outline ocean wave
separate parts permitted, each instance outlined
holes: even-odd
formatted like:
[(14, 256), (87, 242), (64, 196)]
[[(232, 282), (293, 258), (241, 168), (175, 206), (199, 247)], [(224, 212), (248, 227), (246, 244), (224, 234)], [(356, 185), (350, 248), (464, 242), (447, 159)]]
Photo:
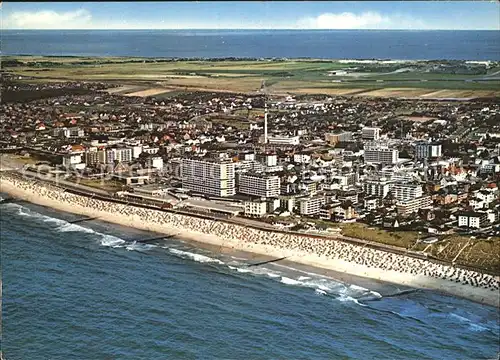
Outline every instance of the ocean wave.
[(62, 233), (69, 232), (76, 232), (92, 234), (98, 237), (100, 245), (113, 248), (124, 248), (130, 251), (146, 251), (154, 248), (156, 245), (149, 244), (131, 243), (127, 244), (125, 240), (115, 236), (98, 232), (90, 228), (82, 226), (78, 224), (74, 224), (68, 221), (39, 213), (21, 205), (17, 204), (8, 204), (14, 207), (18, 208), (18, 215), (29, 217), (40, 220), (47, 223), (58, 225), (55, 230)]
[(315, 289), (315, 293), (319, 295), (327, 295), (327, 292), (321, 289)]
[(62, 223), (57, 229), (58, 231), (63, 232), (74, 232), (89, 233), (93, 233), (102, 235), (104, 234), (97, 233), (93, 230), (79, 225), (66, 222)]
[(19, 215), (27, 217), (31, 217), (33, 216), (29, 213), (24, 211), (24, 210), (21, 206), (18, 210), (18, 215)]
[[(299, 270), (285, 265), (275, 264), (282, 268), (289, 269), (293, 271), (299, 271), (304, 274), (295, 278), (284, 276), (283, 272), (275, 271), (265, 267), (260, 266), (254, 267), (247, 267), (240, 263), (230, 262), (231, 265), (225, 263), (219, 259), (196, 253), (173, 248), (165, 247), (173, 254), (179, 257), (192, 260), (201, 263), (211, 263), (227, 265), (229, 269), (242, 273), (249, 273), (254, 275), (265, 276), (275, 279), (286, 285), (306, 287), (313, 289), (317, 293), (323, 295), (331, 295), (335, 296), (339, 295), (342, 301), (349, 301), (349, 298), (364, 301), (382, 298), (380, 294), (360, 286), (347, 284), (318, 274)], [(38, 218), (44, 222), (58, 224), (57, 231), (64, 232), (79, 232), (91, 234), (98, 236), (100, 245), (112, 248), (124, 248), (129, 251), (146, 251), (155, 248), (157, 245), (136, 243), (127, 243), (125, 240), (115, 236), (101, 233), (89, 228), (63, 220), (40, 214), (18, 205), (14, 204), (19, 207), (19, 212), (24, 216), (28, 216)], [(246, 260), (239, 257), (238, 260)]]
[(344, 292), (346, 287), (343, 283), (337, 282), (333, 280), (328, 280), (324, 278), (314, 279), (310, 278), (301, 280), (301, 277), (294, 279), (284, 276), (282, 276), (280, 280), (281, 283), (288, 285), (300, 286), (309, 288), (318, 289), (328, 293), (339, 294)]
[(335, 298), (341, 302), (352, 302), (358, 305), (365, 307), (368, 305), (364, 304), (363, 304), (358, 301), (359, 300), (350, 296), (342, 295), (340, 295), (342, 296)]
[(240, 267), (236, 266), (227, 266), (231, 269), (241, 273), (248, 273), (259, 276), (266, 276), (272, 278), (281, 278), (282, 274), (264, 267), (249, 267), (251, 268), (244, 266)]
[(351, 286), (350, 284), (350, 288), (353, 290), (365, 291), (364, 292), (368, 291), (369, 290), (363, 287), (352, 284)]
[(151, 244), (145, 244), (133, 242), (134, 243), (129, 244), (125, 246), (125, 249), (129, 251), (145, 251), (150, 250), (157, 247), (157, 245)]
[(301, 281), (293, 279), (286, 277), (281, 277), (281, 278), (280, 282), (284, 284), (291, 285), (305, 285), (305, 283)]
[(182, 258), (188, 258), (197, 262), (204, 263), (212, 263), (225, 264), (221, 260), (213, 258), (203, 255), (171, 248), (169, 248), (169, 252)]
[(78, 231), (89, 232), (90, 229), (85, 228), (77, 225), (69, 223), (68, 221), (56, 218), (46, 215), (39, 213), (21, 205), (17, 204), (8, 204), (9, 206), (14, 207), (18, 209), (17, 214), (21, 216), (28, 217), (35, 219), (40, 220), (46, 223), (49, 223), (59, 225), (58, 230), (63, 232), (74, 231)]
[(101, 235), (100, 244), (103, 246), (116, 248), (117, 247), (123, 247), (123, 244), (127, 243), (126, 242), (126, 241), (118, 237), (111, 235), (96, 233), (97, 234)]
[(362, 306), (368, 306), (359, 302), (382, 298), (382, 295), (379, 293), (354, 284), (347, 284), (330, 279), (324, 278), (316, 278), (301, 276), (295, 279), (286, 276), (282, 276), (280, 282), (287, 285), (305, 287), (314, 289), (315, 293), (319, 295), (329, 295), (342, 302), (346, 302), (351, 301)]
[(469, 319), (454, 313), (449, 313), (449, 317), (457, 320), (460, 322), (467, 324), (470, 330), (476, 332), (486, 331), (490, 331), (490, 329), (473, 322), (473, 321)]
[(113, 248), (123, 248), (128, 251), (147, 251), (153, 249), (157, 247), (157, 245), (151, 244), (146, 244), (134, 242), (130, 243), (125, 240), (115, 236), (107, 234), (103, 234), (96, 232), (96, 234), (101, 235), (100, 244), (103, 246)]
[(275, 278), (280, 277), (280, 275), (272, 272), (267, 272), (267, 276), (272, 277), (270, 278)]

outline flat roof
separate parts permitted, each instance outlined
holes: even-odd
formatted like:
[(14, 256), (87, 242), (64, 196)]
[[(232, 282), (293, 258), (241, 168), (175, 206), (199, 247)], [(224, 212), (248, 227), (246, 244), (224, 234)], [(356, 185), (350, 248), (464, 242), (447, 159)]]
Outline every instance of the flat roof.
[(187, 199), (182, 202), (183, 206), (184, 205), (192, 207), (218, 211), (233, 214), (235, 215), (243, 211), (243, 208), (232, 206), (225, 205), (213, 202), (214, 201), (204, 200)]
[(112, 176), (113, 177), (121, 179), (129, 179), (146, 178), (144, 179), (149, 178), (149, 175), (133, 175), (127, 176), (129, 175), (123, 175), (114, 173)]
[(146, 184), (135, 188), (135, 191), (139, 191), (141, 190), (145, 191), (162, 190), (167, 190), (168, 188), (169, 187), (155, 184)]

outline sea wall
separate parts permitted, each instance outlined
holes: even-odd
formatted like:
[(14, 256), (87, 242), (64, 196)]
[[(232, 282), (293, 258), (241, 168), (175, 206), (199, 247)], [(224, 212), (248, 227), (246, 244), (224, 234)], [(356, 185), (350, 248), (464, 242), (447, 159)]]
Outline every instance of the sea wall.
[(339, 240), (315, 238), (293, 234), (270, 232), (228, 223), (128, 205), (95, 199), (67, 192), (57, 187), (25, 179), (13, 174), (2, 172), (0, 176), (1, 191), (30, 202), (69, 212), (75, 213), (123, 225), (172, 235), (176, 234), (180, 238), (277, 257), (288, 256), (289, 260), (309, 265), (404, 285), (438, 290), (499, 307), (499, 278), (491, 275), (440, 264), (399, 254), (395, 254), (344, 242)]

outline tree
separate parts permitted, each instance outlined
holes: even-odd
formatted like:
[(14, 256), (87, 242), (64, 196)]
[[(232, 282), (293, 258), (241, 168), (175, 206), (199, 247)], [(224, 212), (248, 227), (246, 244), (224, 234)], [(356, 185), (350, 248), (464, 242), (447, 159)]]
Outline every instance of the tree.
[(479, 156), (482, 159), (488, 159), (490, 158), (490, 154), (488, 150), (486, 149), (480, 153)]
[(400, 158), (404, 158), (406, 159), (410, 158), (410, 157), (409, 153), (407, 149), (403, 149), (400, 153), (399, 151), (399, 156)]

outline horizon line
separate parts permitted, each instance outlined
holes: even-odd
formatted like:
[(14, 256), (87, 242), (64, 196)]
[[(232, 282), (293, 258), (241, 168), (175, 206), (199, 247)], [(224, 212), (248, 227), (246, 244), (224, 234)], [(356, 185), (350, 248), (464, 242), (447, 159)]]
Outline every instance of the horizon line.
[(63, 28), (59, 29), (39, 29), (3, 28), (2, 31), (164, 31), (183, 31), (187, 30), (194, 31), (269, 31), (500, 31), (500, 29), (378, 29), (374, 28), (358, 29), (322, 29), (306, 28), (302, 29), (292, 28), (132, 28), (128, 29), (120, 28), (112, 29), (114, 28), (77, 28), (67, 29)]

